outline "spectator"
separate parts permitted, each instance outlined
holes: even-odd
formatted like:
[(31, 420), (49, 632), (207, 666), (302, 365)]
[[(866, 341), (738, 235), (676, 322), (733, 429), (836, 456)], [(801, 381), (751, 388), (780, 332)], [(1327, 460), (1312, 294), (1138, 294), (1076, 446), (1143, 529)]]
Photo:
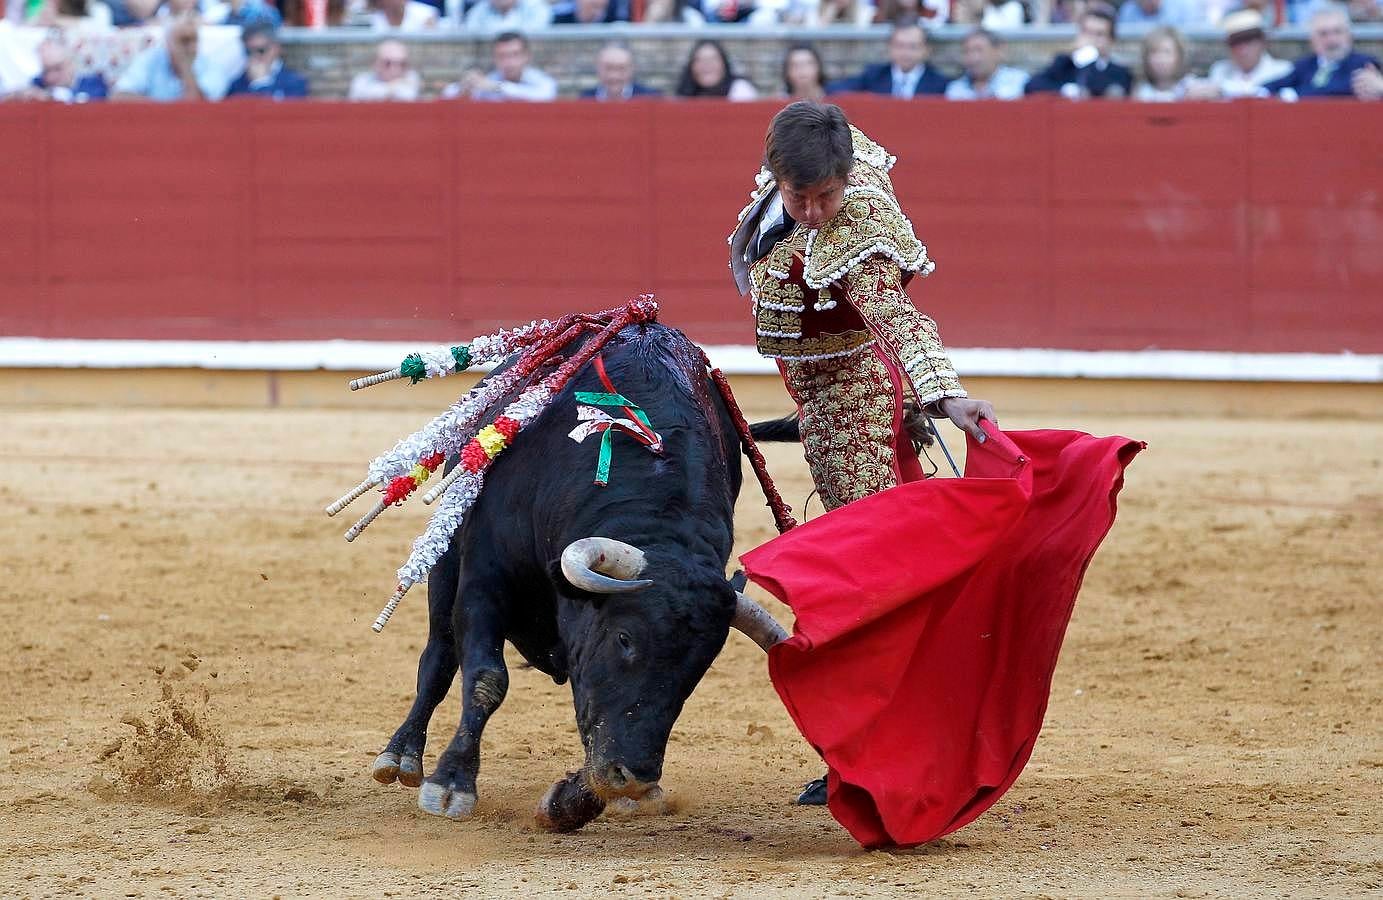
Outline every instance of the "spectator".
[(989, 99), (1007, 100), (1022, 99), (1029, 76), (1026, 72), (1003, 64), (1004, 51), (1002, 42), (995, 34), (980, 27), (966, 36), (962, 43), (963, 73), (948, 84), (945, 94), (949, 100), (966, 100)]
[(226, 2), (219, 0), (210, 0), (203, 8), (203, 21), (207, 24), (232, 25), (244, 27), (255, 26), (265, 26), (276, 32), (282, 25), (282, 17), (277, 9), (262, 0), (230, 0)]
[(925, 24), (932, 26), (943, 24), (948, 21), (950, 9), (950, 0), (877, 0), (874, 19), (875, 24), (887, 24), (896, 27)]
[(113, 100), (148, 100), (157, 102), (219, 100), (225, 95), (230, 79), (203, 53), (199, 53), (199, 22), (195, 17), (187, 16), (177, 21), (166, 30), (164, 44), (150, 47), (136, 56), (115, 84)]
[(113, 25), (118, 28), (142, 25), (155, 16), (161, 0), (104, 0), (111, 13)]
[(1132, 75), (1129, 69), (1112, 61), (1109, 55), (1116, 36), (1115, 16), (1111, 8), (1101, 3), (1091, 5), (1080, 19), (1075, 47), (1071, 54), (1059, 54), (1045, 70), (1032, 76), (1026, 87), (1026, 93), (1058, 92), (1072, 99), (1091, 97), (1125, 98), (1132, 88)]
[(1289, 62), (1275, 58), (1268, 53), (1263, 16), (1255, 10), (1243, 9), (1228, 14), (1221, 22), (1226, 35), (1229, 58), (1217, 61), (1210, 66), (1205, 84), (1208, 96), (1228, 98), (1262, 95), (1264, 84), (1287, 74), (1292, 68)]
[(494, 101), (511, 100), (542, 102), (555, 100), (558, 90), (557, 83), (551, 76), (531, 65), (531, 51), (527, 38), (516, 32), (506, 32), (497, 36), (492, 45), (492, 69), (487, 75), (476, 68), (466, 72), (461, 81), (448, 86), (442, 92), (443, 98), (469, 97), (473, 99)]
[(232, 83), (227, 93), (228, 97), (267, 97), (277, 101), (292, 98), (306, 98), (309, 93), (307, 80), (298, 73), (285, 67), (281, 58), (281, 47), (274, 29), (262, 24), (244, 26), (241, 37), (247, 59), (245, 71)]
[(939, 95), (945, 93), (949, 78), (928, 63), (929, 49), (926, 36), (922, 28), (916, 24), (895, 27), (888, 40), (887, 48), (890, 62), (866, 67), (857, 76), (832, 83), (828, 88), (828, 93), (867, 92), (888, 95), (906, 99), (928, 94)]
[(352, 79), (348, 94), (349, 99), (355, 101), (417, 101), (421, 86), (421, 79), (418, 72), (410, 66), (407, 46), (398, 40), (388, 39), (379, 43), (371, 70), (359, 73)]
[(552, 11), (546, 0), (481, 0), (465, 13), (464, 24), (468, 30), (490, 32), (518, 31), (524, 34), (546, 29), (550, 24)]
[(820, 101), (825, 95), (824, 67), (818, 51), (811, 44), (798, 44), (789, 48), (784, 57), (782, 74), (784, 87), (784, 95), (789, 101), (804, 100), (813, 100)]
[(781, 24), (804, 27), (816, 27), (838, 25), (866, 26), (873, 21), (874, 9), (869, 0), (787, 0), (778, 15)]
[(634, 78), (635, 66), (633, 54), (627, 47), (619, 44), (608, 44), (599, 51), (596, 58), (597, 86), (582, 92), (581, 97), (603, 101), (623, 101), (636, 97), (659, 96), (661, 92), (638, 83)]
[(1358, 70), (1379, 66), (1379, 61), (1373, 57), (1353, 52), (1350, 23), (1343, 7), (1333, 5), (1319, 8), (1311, 17), (1308, 26), (1310, 41), (1314, 53), (1296, 61), (1289, 72), (1282, 77), (1268, 82), (1264, 86), (1267, 91), (1288, 100), (1335, 96), (1356, 96), (1353, 75)]
[(439, 20), (439, 13), (435, 7), (417, 0), (373, 0), (373, 9), (369, 16), (370, 28), (376, 32), (388, 32), (413, 33), (435, 29)]
[[(342, 27), (351, 24), (352, 13), (348, 6), (347, 0), (327, 0), (322, 4), (309, 0), (278, 0), (278, 6), (285, 22), (295, 26), (307, 27), (316, 26)], [(319, 21), (316, 16), (323, 16)]]
[(620, 17), (620, 12), (611, 0), (574, 0), (574, 2), (553, 5), (552, 25), (585, 24), (601, 24), (628, 20)]
[(758, 24), (772, 24), (776, 15), (777, 4), (760, 3), (755, 0), (701, 0), (701, 12), (706, 22), (717, 23), (730, 23), (745, 22), (752, 19)]
[(670, 23), (697, 26), (705, 24), (705, 18), (695, 0), (647, 0), (642, 18), (637, 20), (645, 24)]
[(703, 39), (695, 45), (682, 71), (675, 95), (682, 97), (710, 97), (741, 101), (758, 99), (757, 91), (750, 81), (735, 75), (726, 52), (721, 44), (713, 40)]
[(1383, 20), (1383, 4), (1378, 0), (1348, 0), (1348, 11), (1351, 21), (1358, 23), (1377, 23)]
[(1122, 25), (1160, 25), (1184, 28), (1205, 24), (1204, 2), (1195, 0), (1125, 0), (1119, 11), (1118, 21)]
[(28, 86), (3, 96), (4, 100), (35, 100), (65, 103), (82, 103), (105, 100), (107, 96), (107, 86), (101, 75), (94, 73), (78, 77), (71, 51), (65, 45), (49, 39), (38, 46), (38, 56), (41, 70)]
[(27, 18), (25, 24), (36, 27), (57, 28), (65, 31), (107, 31), (113, 27), (113, 12), (107, 5), (97, 0), (43, 0)]
[(951, 23), (978, 25), (988, 31), (1011, 30), (1021, 28), (1027, 23), (1028, 11), (1022, 0), (954, 0), (951, 11)]
[(1166, 102), (1184, 100), (1188, 91), (1195, 83), (1195, 79), (1187, 73), (1186, 49), (1183, 37), (1176, 29), (1168, 26), (1160, 26), (1152, 30), (1143, 38), (1141, 55), (1143, 79), (1134, 90), (1133, 99), (1145, 102)]

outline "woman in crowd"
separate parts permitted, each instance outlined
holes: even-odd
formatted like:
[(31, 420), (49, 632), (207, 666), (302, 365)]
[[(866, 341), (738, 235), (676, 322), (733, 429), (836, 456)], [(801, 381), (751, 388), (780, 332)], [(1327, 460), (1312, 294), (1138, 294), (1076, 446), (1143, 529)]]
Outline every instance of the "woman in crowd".
[(784, 57), (783, 70), (784, 96), (790, 100), (821, 100), (825, 94), (825, 80), (823, 63), (817, 50), (810, 44), (802, 43), (790, 47)]
[(757, 91), (750, 82), (735, 75), (725, 50), (719, 43), (705, 38), (695, 45), (682, 72), (676, 92), (678, 97), (716, 97), (736, 101), (757, 99)]
[(1186, 49), (1183, 38), (1177, 30), (1167, 25), (1150, 30), (1143, 40), (1141, 53), (1143, 80), (1134, 88), (1133, 99), (1147, 102), (1166, 102), (1185, 99), (1188, 90), (1195, 82), (1195, 78), (1187, 73)]

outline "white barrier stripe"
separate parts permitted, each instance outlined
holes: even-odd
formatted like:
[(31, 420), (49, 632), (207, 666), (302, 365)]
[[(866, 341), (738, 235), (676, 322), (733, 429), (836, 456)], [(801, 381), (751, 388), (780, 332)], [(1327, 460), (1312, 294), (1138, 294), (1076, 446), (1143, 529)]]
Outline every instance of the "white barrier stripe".
[[(1161, 350), (1131, 351), (1087, 351), (1054, 349), (952, 348), (949, 356), (962, 377), (995, 377), (1383, 383), (1383, 354), (1267, 353)], [(334, 371), (380, 371), (393, 367), (423, 342), (317, 341), (165, 341), (54, 339), (3, 336), (0, 340), (0, 368), (194, 368), (215, 370)], [(777, 374), (776, 362), (759, 355), (753, 346), (712, 345), (704, 347), (714, 365), (730, 375)]]

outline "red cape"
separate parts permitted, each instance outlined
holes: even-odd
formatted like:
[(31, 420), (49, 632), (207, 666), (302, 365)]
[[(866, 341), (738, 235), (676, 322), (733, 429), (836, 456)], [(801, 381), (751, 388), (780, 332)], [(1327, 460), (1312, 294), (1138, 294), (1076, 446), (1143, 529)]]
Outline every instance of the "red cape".
[(1050, 430), (1004, 433), (990, 427), (983, 445), (970, 438), (965, 478), (911, 482), (849, 504), (806, 523), (742, 556), (747, 575), (795, 611), (794, 636), (769, 651), (770, 677), (799, 729), (828, 763), (829, 810), (864, 847), (912, 846), (946, 835), (975, 819), (1013, 784), (1032, 753), (1045, 713), (1053, 670), (1086, 566), (1112, 524), (1125, 467), (1145, 445), (1129, 439)]

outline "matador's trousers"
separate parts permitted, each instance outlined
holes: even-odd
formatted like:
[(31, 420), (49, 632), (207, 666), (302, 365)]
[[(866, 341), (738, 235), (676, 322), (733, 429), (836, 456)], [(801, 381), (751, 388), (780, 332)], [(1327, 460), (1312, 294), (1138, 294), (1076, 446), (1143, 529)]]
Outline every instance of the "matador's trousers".
[(798, 406), (804, 454), (816, 487), (827, 511), (895, 485), (921, 479), (923, 472), (903, 424), (904, 376), (874, 343), (848, 355), (816, 360), (781, 358), (778, 363), (789, 393)]

